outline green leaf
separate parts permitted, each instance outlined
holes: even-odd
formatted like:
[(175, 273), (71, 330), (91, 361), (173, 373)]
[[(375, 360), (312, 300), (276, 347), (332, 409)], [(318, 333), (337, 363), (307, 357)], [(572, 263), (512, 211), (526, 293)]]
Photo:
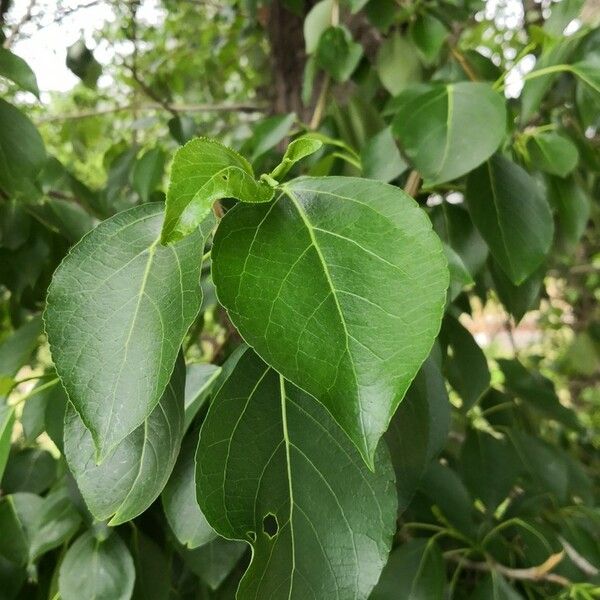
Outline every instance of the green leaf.
[(60, 566), (59, 577), (59, 588), (61, 600), (80, 600), (84, 598), (94, 598), (94, 600), (130, 600), (133, 591), (135, 576), (134, 564), (130, 552), (118, 535), (114, 533), (103, 541), (95, 538), (92, 532), (88, 531), (81, 536), (68, 550)]
[(26, 580), (27, 573), (25, 568), (13, 562), (9, 561), (0, 555), (0, 589), (2, 589), (3, 596), (3, 600), (14, 600), (18, 598), (22, 587)]
[(395, 472), (400, 513), (407, 508), (429, 463), (441, 450), (446, 440), (450, 426), (450, 406), (443, 378), (438, 367), (430, 356), (424, 363), (396, 412), (385, 435)]
[(420, 81), (421, 77), (421, 68), (416, 49), (413, 44), (397, 32), (395, 32), (380, 45), (376, 60), (376, 70), (383, 85), (390, 94), (397, 95), (413, 83)]
[(211, 364), (189, 364), (186, 368), (184, 432), (188, 429), (194, 418), (205, 403), (222, 370), (221, 368)]
[(368, 0), (342, 0), (342, 2), (346, 3), (350, 8), (352, 13), (356, 13), (360, 10), (367, 4)]
[(597, 94), (600, 94), (600, 66), (594, 62), (590, 61), (589, 62), (583, 61), (575, 64), (570, 67), (571, 72), (573, 73), (591, 88), (591, 90)]
[(565, 178), (577, 165), (579, 158), (578, 150), (574, 143), (566, 136), (553, 132), (543, 132), (530, 137), (527, 146), (527, 150), (531, 164), (536, 169)]
[[(539, 109), (542, 104), (542, 100), (558, 76), (559, 72), (557, 71), (526, 80), (521, 95), (521, 123), (527, 123), (531, 118)], [(555, 66), (568, 61), (571, 54), (575, 51), (581, 40), (581, 36), (577, 35), (563, 38), (557, 43), (545, 47), (544, 50), (536, 62), (535, 68), (528, 74), (531, 78), (531, 74), (546, 68)]]
[(92, 434), (99, 461), (103, 460), (117, 444), (143, 423), (159, 401), (169, 381), (182, 340), (200, 308), (202, 293), (199, 284), (205, 236), (212, 226), (212, 219), (204, 223), (202, 229), (181, 242), (168, 247), (161, 246), (158, 241), (162, 220), (162, 204), (146, 204), (118, 214), (102, 223), (75, 246), (55, 273), (49, 289), (45, 316), (46, 328), (56, 369), (75, 408)]
[(543, 413), (546, 417), (554, 420), (576, 431), (582, 429), (576, 413), (561, 404), (552, 382), (538, 372), (528, 370), (519, 360), (500, 359), (498, 363), (505, 377), (504, 386), (506, 390), (527, 403), (531, 407)]
[[(46, 424), (45, 417), (48, 401), (56, 392), (55, 388), (61, 385), (57, 382), (32, 396), (28, 397), (24, 405), (20, 420), (23, 428), (23, 436), (25, 441), (29, 444), (33, 444), (38, 436), (44, 432)], [(31, 391), (33, 391), (42, 386), (48, 385), (51, 383), (42, 378)]]
[(165, 153), (159, 148), (154, 148), (146, 152), (137, 160), (133, 169), (132, 180), (133, 186), (141, 198), (142, 202), (148, 202), (152, 194), (160, 184), (163, 177), (165, 161)]
[(28, 196), (34, 195), (36, 191), (32, 181), (36, 176), (43, 166), (47, 158), (43, 141), (33, 123), (20, 111), (15, 107), (0, 98), (0, 188), (9, 195)]
[(14, 408), (6, 405), (0, 405), (0, 481), (2, 481), (10, 450), (13, 428), (15, 420), (15, 412)]
[(323, 139), (313, 134), (306, 134), (292, 141), (287, 147), (281, 162), (273, 169), (269, 175), (274, 179), (281, 180), (295, 164), (304, 158), (309, 156), (321, 149), (324, 143)]
[(419, 52), (425, 64), (430, 65), (435, 63), (449, 33), (445, 26), (436, 18), (426, 13), (418, 16), (410, 30), (411, 38)]
[(387, 127), (368, 140), (361, 150), (361, 159), (363, 170), (363, 177), (370, 179), (376, 179), (387, 183), (395, 179), (403, 173), (408, 168), (408, 164), (401, 155), (393, 136), (390, 127)]
[(535, 182), (527, 172), (513, 162), (501, 155), (496, 155), (486, 163), (470, 174), (467, 183), (466, 199), (473, 221), (487, 243), (494, 258), (514, 284), (519, 285), (532, 274), (542, 263), (550, 248), (553, 236), (553, 224), (552, 215), (547, 201), (541, 194)]
[(320, 37), (316, 52), (317, 64), (333, 77), (338, 82), (343, 82), (349, 79), (361, 60), (363, 53), (362, 45), (353, 41), (351, 34), (345, 27), (337, 26), (333, 26), (326, 29)]
[(184, 546), (191, 549), (207, 544), (218, 536), (209, 525), (196, 500), (195, 467), (195, 454), (198, 436), (196, 431), (192, 431), (186, 437), (174, 470), (162, 494), (162, 504), (169, 524), (179, 542)]
[(448, 303), (452, 302), (462, 291), (466, 287), (473, 285), (474, 281), (470, 273), (463, 262), (460, 256), (448, 244), (444, 244), (444, 249), (448, 263), (450, 275), (450, 284), (448, 292)]
[(25, 448), (18, 450), (16, 449), (9, 455), (1, 485), (4, 493), (28, 492), (36, 494), (41, 493), (48, 489), (55, 482), (57, 471), (57, 462), (49, 451), (39, 448)]
[(322, 34), (331, 24), (331, 16), (333, 0), (322, 0), (314, 5), (306, 16), (303, 27), (306, 53), (308, 55), (312, 54), (316, 51)]
[(486, 358), (481, 349), (469, 331), (453, 316), (447, 315), (444, 320), (441, 334), (441, 338), (452, 350), (452, 354), (447, 356), (444, 362), (445, 372), (450, 384), (461, 398), (463, 403), (463, 410), (468, 410), (478, 402), (485, 392), (489, 389), (491, 378)]
[(498, 505), (506, 498), (515, 484), (519, 475), (518, 458), (505, 438), (498, 439), (487, 433), (477, 430), (469, 429), (461, 449), (460, 468), (464, 481), (472, 495), (483, 502), (489, 514), (493, 514)]
[(72, 404), (68, 404), (65, 419), (64, 439), (67, 462), (90, 511), (97, 520), (111, 519), (109, 525), (117, 525), (132, 519), (143, 512), (157, 497), (163, 489), (175, 465), (183, 434), (183, 404), (185, 373), (183, 358), (177, 361), (171, 380), (161, 399), (144, 423), (125, 438), (105, 457), (101, 464), (96, 464), (94, 444), (92, 438)]
[(0, 342), (0, 377), (4, 377), (13, 378), (19, 370), (29, 359), (33, 351), (36, 347), (40, 336), (42, 332), (42, 320), (40, 316), (37, 316), (28, 321)]
[(289, 113), (266, 118), (254, 125), (252, 131), (252, 136), (242, 148), (241, 152), (250, 156), (251, 162), (255, 161), (266, 152), (276, 147), (288, 134), (296, 119), (295, 113)]
[(269, 202), (274, 194), (273, 190), (267, 183), (255, 181), (251, 165), (239, 154), (216, 141), (206, 138), (195, 138), (177, 151), (171, 169), (170, 183), (167, 194), (165, 219), (161, 235), (161, 243), (170, 243), (183, 238), (195, 231), (208, 215), (214, 202), (227, 197), (234, 197), (244, 202)]
[(18, 56), (12, 53), (9, 49), (0, 47), (0, 77), (4, 77), (12, 81), (23, 90), (28, 91), (39, 97), (39, 91), (35, 74), (24, 60)]
[(551, 5), (551, 14), (545, 21), (543, 27), (544, 31), (555, 36), (561, 36), (567, 25), (574, 19), (578, 17), (584, 4), (584, 0), (564, 0)]
[(495, 288), (499, 298), (503, 305), (514, 318), (517, 323), (522, 319), (526, 312), (534, 308), (538, 303), (545, 273), (545, 265), (542, 266), (518, 286), (516, 287), (494, 260), (490, 260), (490, 270)]
[(557, 218), (557, 237), (563, 249), (568, 253), (572, 252), (584, 233), (590, 217), (591, 209), (590, 198), (572, 177), (564, 179), (550, 176), (548, 183), (549, 200), (556, 212)]
[(142, 533), (136, 526), (132, 532), (131, 545), (136, 573), (133, 600), (168, 600), (171, 592), (171, 565), (161, 548), (150, 538)]
[[(380, 444), (375, 461), (375, 472), (368, 471), (358, 453), (318, 402), (286, 381), (248, 349), (239, 361), (232, 375), (213, 400), (201, 432), (197, 455), (197, 497), (202, 510), (213, 527), (224, 537), (246, 541), (253, 546), (253, 559), (240, 584), (237, 598), (304, 598), (319, 590), (319, 597), (328, 598), (348, 589), (357, 600), (366, 599), (377, 581), (387, 558), (395, 525), (396, 501), (392, 471), (386, 446)], [(248, 445), (249, 436), (257, 442)]]
[(87, 87), (94, 88), (102, 71), (102, 66), (95, 58), (92, 51), (86, 47), (85, 40), (81, 39), (70, 46), (67, 50), (66, 65), (76, 76), (80, 78)]
[(424, 212), (401, 189), (378, 182), (353, 178), (331, 177), (323, 178), (299, 178), (283, 185), (276, 200), (268, 206), (240, 204), (226, 214), (217, 232), (212, 250), (213, 276), (219, 299), (242, 336), (268, 364), (324, 404), (371, 465), (377, 443), (411, 382), (428, 353), (437, 334), (444, 304), (448, 275), (443, 248)]
[(397, 136), (406, 155), (425, 180), (425, 185), (435, 185), (455, 179), (467, 173), (489, 158), (497, 149), (504, 138), (506, 126), (506, 111), (504, 98), (492, 89), (491, 84), (479, 82), (461, 82), (447, 85), (437, 84), (420, 93), (406, 93), (393, 122), (393, 132)]
[(369, 598), (371, 600), (397, 600), (440, 599), (444, 597), (445, 581), (446, 577), (442, 553), (433, 539), (425, 539), (417, 538), (402, 544), (392, 552), (379, 582)]
[(17, 493), (4, 497), (0, 502), (0, 528), (3, 533), (0, 540), (0, 553), (11, 561), (21, 564), (31, 564), (44, 554), (66, 542), (78, 529), (81, 519), (64, 490), (60, 490), (43, 498), (30, 493)]
[(192, 550), (182, 550), (182, 556), (184, 561), (191, 571), (194, 573), (213, 590), (217, 590), (232, 571), (240, 559), (247, 549), (247, 544), (242, 542), (227, 540), (218, 536), (218, 538), (203, 546)]

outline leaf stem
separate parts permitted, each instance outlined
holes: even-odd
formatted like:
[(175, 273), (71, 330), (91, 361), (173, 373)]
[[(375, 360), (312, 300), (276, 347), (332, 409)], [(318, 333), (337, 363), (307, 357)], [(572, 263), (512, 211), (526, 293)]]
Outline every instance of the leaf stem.
[(55, 378), (35, 388), (26, 394), (11, 406), (17, 406), (43, 391), (56, 384), (60, 380), (57, 378)]

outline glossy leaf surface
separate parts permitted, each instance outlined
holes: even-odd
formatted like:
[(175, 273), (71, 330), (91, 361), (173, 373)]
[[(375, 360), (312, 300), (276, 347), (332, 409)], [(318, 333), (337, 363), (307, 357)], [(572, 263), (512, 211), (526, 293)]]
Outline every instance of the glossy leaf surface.
[(439, 327), (448, 283), (448, 273), (443, 248), (424, 212), (402, 191), (382, 183), (351, 178), (330, 177), (326, 178), (299, 178), (283, 186), (276, 200), (270, 205), (238, 205), (226, 215), (216, 235), (212, 252), (213, 274), (219, 299), (243, 337), (265, 361), (324, 404), (370, 463), (377, 444), (417, 370), (428, 354)]

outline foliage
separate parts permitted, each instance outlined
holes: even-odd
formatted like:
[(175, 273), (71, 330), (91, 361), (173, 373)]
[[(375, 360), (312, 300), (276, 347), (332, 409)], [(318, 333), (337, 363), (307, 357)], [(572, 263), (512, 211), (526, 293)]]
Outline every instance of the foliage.
[[(114, 60), (104, 65), (83, 39), (66, 49), (67, 65), (82, 82), (62, 98), (39, 91), (34, 73), (12, 46), (22, 23), (0, 2), (6, 42), (0, 56), (0, 598), (197, 598), (368, 599), (600, 598), (600, 462), (599, 163), (600, 37), (593, 3), (565, 1), (530, 8), (518, 27), (507, 28), (478, 1), (409, 2), (346, 0), (203, 3), (162, 1), (160, 25), (140, 17), (144, 3), (111, 3), (113, 17), (97, 33), (112, 44)], [(505, 343), (482, 343), (475, 331), (492, 313), (506, 330)], [(538, 341), (520, 341), (533, 329)], [(300, 56), (302, 69), (289, 67)]]

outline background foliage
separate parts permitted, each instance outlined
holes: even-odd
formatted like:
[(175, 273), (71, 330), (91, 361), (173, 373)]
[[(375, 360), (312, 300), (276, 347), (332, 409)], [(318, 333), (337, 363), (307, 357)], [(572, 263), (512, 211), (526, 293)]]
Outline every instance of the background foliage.
[[(250, 559), (248, 545), (216, 536), (194, 498), (194, 452), (205, 410), (238, 358), (241, 338), (216, 300), (208, 259), (202, 268), (203, 307), (186, 335), (169, 393), (186, 394), (182, 450), (161, 439), (161, 497), (134, 480), (126, 485), (130, 464), (91, 467), (94, 449), (88, 432), (72, 409), (54, 372), (41, 318), (52, 274), (71, 247), (100, 222), (130, 207), (152, 219), (165, 193), (171, 155), (192, 136), (214, 136), (241, 152), (259, 174), (275, 168), (290, 137), (317, 129), (331, 143), (293, 170), (294, 174), (361, 176), (402, 187), (426, 210), (444, 246), (452, 275), (442, 329), (432, 352), (400, 406), (386, 435), (396, 475), (399, 509), (392, 553), (371, 598), (600, 598), (600, 516), (598, 502), (600, 429), (599, 196), (600, 44), (598, 4), (592, 1), (528, 2), (329, 0), (103, 2), (112, 18), (98, 25), (93, 44), (84, 38), (64, 51), (67, 66), (82, 81), (67, 93), (39, 92), (35, 75), (18, 55), (19, 39), (37, 35), (44, 22), (87, 11), (87, 3), (58, 3), (53, 7), (0, 1), (0, 66), (0, 598), (84, 598), (93, 587), (102, 598), (232, 598)], [(110, 60), (99, 61), (93, 53), (108, 47)], [(196, 234), (196, 248), (203, 245), (205, 231)], [(159, 405), (169, 411), (168, 391)]]

